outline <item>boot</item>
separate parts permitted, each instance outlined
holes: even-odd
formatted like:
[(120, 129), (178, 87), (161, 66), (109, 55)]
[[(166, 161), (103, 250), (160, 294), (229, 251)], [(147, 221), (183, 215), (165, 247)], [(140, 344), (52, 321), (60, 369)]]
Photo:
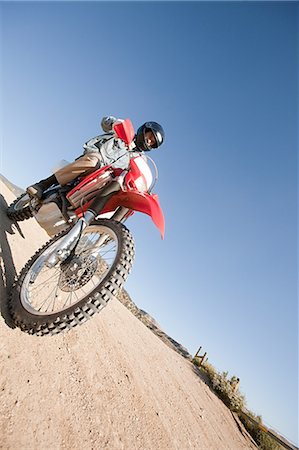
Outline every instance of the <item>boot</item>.
[(37, 183), (30, 186), (26, 189), (26, 192), (30, 195), (28, 196), (34, 197), (38, 199), (41, 199), (44, 191), (50, 187), (51, 185), (56, 184), (58, 183), (56, 178), (55, 175), (51, 175), (51, 176), (45, 179), (40, 181)]

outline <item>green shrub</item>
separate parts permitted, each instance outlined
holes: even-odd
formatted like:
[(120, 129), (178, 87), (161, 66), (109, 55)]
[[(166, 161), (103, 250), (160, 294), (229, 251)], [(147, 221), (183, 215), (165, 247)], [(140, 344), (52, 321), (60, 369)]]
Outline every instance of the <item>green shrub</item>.
[(224, 372), (220, 373), (210, 364), (206, 362), (200, 365), (200, 360), (195, 357), (193, 359), (193, 363), (198, 366), (200, 366), (200, 370), (205, 373), (212, 387), (221, 399), (231, 410), (235, 411), (242, 410), (245, 406), (245, 397), (240, 393), (238, 389), (234, 388), (235, 383), (238, 381), (238, 378), (234, 376), (228, 379), (228, 372)]
[(245, 397), (240, 393), (238, 389), (236, 390), (232, 387), (232, 382), (235, 381), (236, 377), (232, 377), (231, 379), (228, 379), (228, 372), (217, 373), (217, 371), (213, 377), (212, 382), (212, 386), (219, 396), (223, 401), (230, 409), (234, 411), (243, 410), (245, 406)]
[(263, 431), (259, 430), (257, 438), (257, 442), (260, 450), (280, 450), (285, 448), (277, 442), (275, 440), (265, 433)]
[[(238, 415), (240, 420), (243, 424), (246, 429), (252, 437), (256, 443), (258, 443), (261, 431), (260, 430), (257, 424), (255, 424), (249, 420), (246, 416), (245, 416), (241, 414)], [(252, 413), (250, 411), (246, 411), (247, 414), (259, 423), (263, 422), (262, 421), (260, 416), (256, 416)]]
[(201, 367), (205, 372), (208, 376), (211, 382), (214, 376), (217, 372), (215, 368), (210, 364), (208, 363), (203, 363), (203, 365)]

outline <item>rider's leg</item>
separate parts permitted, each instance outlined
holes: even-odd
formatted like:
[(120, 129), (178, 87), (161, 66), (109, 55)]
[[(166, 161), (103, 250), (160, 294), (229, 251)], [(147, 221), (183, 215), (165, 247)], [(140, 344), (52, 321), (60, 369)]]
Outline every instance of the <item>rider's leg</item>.
[(90, 153), (82, 156), (77, 159), (73, 162), (67, 165), (55, 172), (55, 175), (60, 185), (65, 185), (79, 176), (88, 175), (98, 169), (102, 164), (102, 158), (100, 152), (96, 153)]
[(41, 199), (42, 196), (44, 191), (54, 184), (57, 184), (57, 180), (55, 176), (56, 175), (51, 175), (51, 176), (45, 179), (39, 181), (39, 182), (28, 187), (26, 191), (31, 197), (35, 197), (39, 199)]
[(53, 184), (58, 183), (62, 186), (73, 180), (81, 175), (87, 175), (97, 169), (101, 166), (101, 157), (100, 153), (89, 153), (91, 154), (84, 155), (78, 158), (73, 162), (67, 165), (55, 172), (55, 175), (50, 176), (50, 177), (28, 187), (27, 192), (30, 196), (35, 197), (41, 199), (43, 192)]

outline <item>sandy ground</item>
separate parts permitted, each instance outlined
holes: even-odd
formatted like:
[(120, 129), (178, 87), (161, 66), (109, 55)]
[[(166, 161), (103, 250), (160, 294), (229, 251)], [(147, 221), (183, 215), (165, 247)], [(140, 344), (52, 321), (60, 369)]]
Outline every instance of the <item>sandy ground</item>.
[(255, 448), (247, 434), (236, 422), (231, 413), (194, 371), (193, 365), (167, 346), (116, 300), (111, 301), (105, 309), (83, 325), (63, 334), (52, 337), (40, 337), (30, 336), (11, 326), (6, 307), (6, 296), (15, 276), (33, 253), (48, 239), (46, 233), (32, 220), (21, 222), (18, 230), (6, 217), (3, 208), (15, 198), (5, 186), (0, 183), (1, 229), (1, 269), (0, 284), (1, 305), (0, 330), (0, 405), (1, 409), (0, 430), (0, 448), (18, 450), (51, 449), (140, 449), (144, 450), (189, 449), (248, 449)]

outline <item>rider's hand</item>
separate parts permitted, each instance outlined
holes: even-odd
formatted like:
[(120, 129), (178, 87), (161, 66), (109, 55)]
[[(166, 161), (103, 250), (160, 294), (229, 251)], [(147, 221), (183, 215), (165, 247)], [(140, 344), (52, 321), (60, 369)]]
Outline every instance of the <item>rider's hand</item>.
[(103, 130), (103, 131), (107, 133), (112, 131), (113, 127), (113, 126), (117, 120), (114, 116), (106, 116), (105, 118), (104, 116), (101, 122), (101, 126)]

